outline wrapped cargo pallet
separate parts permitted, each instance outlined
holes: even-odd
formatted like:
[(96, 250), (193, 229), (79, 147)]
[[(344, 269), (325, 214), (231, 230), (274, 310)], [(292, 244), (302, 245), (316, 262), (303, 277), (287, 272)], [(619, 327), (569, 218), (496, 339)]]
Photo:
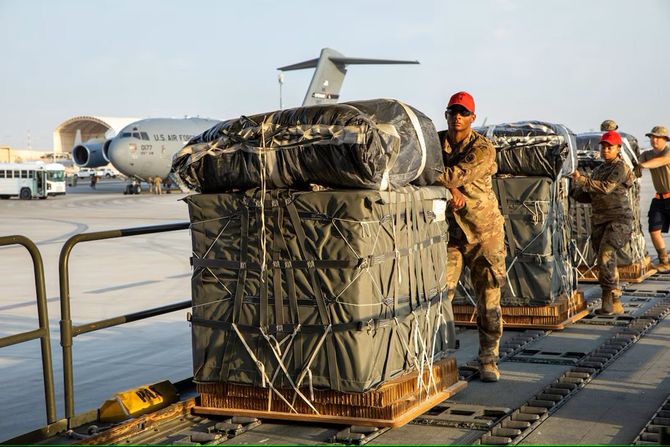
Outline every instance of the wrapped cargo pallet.
[[(506, 306), (541, 306), (553, 304), (557, 299), (572, 292), (574, 285), (570, 243), (571, 234), (568, 223), (568, 191), (567, 178), (554, 181), (546, 177), (514, 177), (496, 176), (493, 183), (501, 212), (505, 220), (505, 240), (507, 251), (507, 282), (501, 293), (501, 305)], [(461, 281), (464, 285), (459, 303), (468, 295), (472, 295), (470, 283), (467, 277), (463, 277)]]
[[(585, 307), (582, 297), (576, 293), (576, 284), (572, 262), (572, 237), (569, 221), (568, 181), (565, 177), (576, 165), (575, 137), (565, 126), (534, 121), (484, 127), (476, 130), (492, 140), (497, 152), (498, 173), (494, 176), (493, 185), (501, 212), (505, 220), (505, 232), (507, 280), (501, 291), (501, 301), (505, 326), (546, 327), (558, 327)], [(454, 312), (458, 322), (471, 321), (474, 310), (473, 291), (467, 270), (461, 278), (454, 305)]]
[[(654, 273), (651, 261), (647, 251), (646, 244), (642, 228), (640, 210), (640, 191), (641, 183), (639, 178), (628, 192), (629, 201), (633, 212), (633, 231), (631, 238), (617, 254), (618, 267), (620, 278), (627, 281), (639, 282)], [(579, 281), (597, 282), (596, 252), (591, 245), (591, 205), (579, 202), (570, 198), (570, 213), (576, 249), (575, 263)], [(588, 174), (601, 163), (599, 143), (602, 132), (591, 132), (577, 135), (578, 158), (580, 170)], [(635, 138), (631, 135), (622, 133), (623, 144), (621, 153), (622, 157), (632, 170), (638, 162), (639, 147)]]
[(447, 191), (441, 187), (407, 187), (391, 192), (364, 190), (294, 191), (277, 189), (262, 196), (259, 190), (235, 193), (193, 195), (188, 197), (193, 247), (192, 316), (194, 375), (204, 406), (314, 414), (391, 417), (422, 401), (419, 397), (443, 391), (458, 382), (455, 361), (448, 353), (455, 347), (455, 333), (451, 305), (446, 298), (444, 267), (446, 260), (447, 224), (445, 218)]
[(509, 123), (477, 128), (477, 131), (491, 140), (496, 148), (497, 153), (498, 175), (523, 176), (541, 176), (555, 179), (573, 172), (577, 165), (575, 135), (563, 125), (534, 121), (525, 122)]
[(189, 188), (202, 193), (218, 193), (264, 186), (268, 189), (281, 188), (305, 188), (312, 184), (333, 188), (345, 188), (387, 190), (411, 184), (422, 185), (434, 184), (442, 166), (441, 147), (432, 121), (419, 111), (399, 101), (388, 99), (362, 101), (295, 108), (224, 121), (192, 139), (174, 158), (173, 171)]

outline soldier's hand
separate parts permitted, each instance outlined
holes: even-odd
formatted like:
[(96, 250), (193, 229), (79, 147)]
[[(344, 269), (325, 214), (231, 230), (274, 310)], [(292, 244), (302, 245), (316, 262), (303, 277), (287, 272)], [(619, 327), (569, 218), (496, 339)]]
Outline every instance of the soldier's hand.
[(455, 211), (456, 210), (463, 208), (465, 205), (465, 197), (461, 191), (459, 189), (455, 188), (450, 188), (450, 191), (452, 195), (452, 198), (449, 203)]
[(634, 175), (638, 178), (642, 177), (642, 170), (643, 166), (640, 164), (636, 164), (633, 169), (633, 171)]

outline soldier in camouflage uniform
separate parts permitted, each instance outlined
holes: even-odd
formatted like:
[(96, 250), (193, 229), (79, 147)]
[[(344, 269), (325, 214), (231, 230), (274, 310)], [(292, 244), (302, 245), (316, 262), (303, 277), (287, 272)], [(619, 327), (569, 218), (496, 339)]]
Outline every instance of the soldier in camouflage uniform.
[(592, 244), (597, 254), (598, 277), (602, 292), (602, 306), (595, 313), (610, 315), (623, 314), (624, 310), (620, 301), (621, 291), (619, 287), (619, 277), (617, 267), (617, 253), (631, 237), (632, 231), (633, 213), (628, 198), (628, 189), (633, 186), (635, 179), (632, 172), (619, 155), (622, 141), (618, 132), (612, 130), (604, 133), (600, 142), (603, 164), (594, 169), (590, 177), (582, 175), (577, 171), (571, 176), (573, 180), (571, 195), (578, 201), (592, 204), (591, 231)]
[(477, 322), (480, 344), (479, 357), (481, 365), (480, 376), (483, 381), (497, 381), (500, 375), (497, 368), (499, 341), (502, 334), (502, 325), (500, 301), (501, 294), (500, 289), (506, 278), (503, 221), (492, 186), (492, 176), (497, 172), (496, 153), (491, 141), (471, 129), (471, 125), (475, 118), (474, 98), (466, 92), (458, 92), (451, 97), (445, 114), (448, 124), (448, 130), (440, 134), (446, 171), (440, 177), (441, 183), (451, 190), (452, 196), (449, 218), (449, 235), (447, 269), (447, 282), (449, 289), (449, 300), (453, 299), (464, 264), (469, 268), (477, 302)]

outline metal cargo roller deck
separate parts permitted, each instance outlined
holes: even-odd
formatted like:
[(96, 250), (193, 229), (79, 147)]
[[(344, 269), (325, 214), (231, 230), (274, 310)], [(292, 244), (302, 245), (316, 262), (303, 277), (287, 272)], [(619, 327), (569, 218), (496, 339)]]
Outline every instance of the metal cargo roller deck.
[[(504, 445), (517, 444), (601, 444), (658, 443), (667, 421), (663, 407), (670, 393), (670, 381), (666, 373), (670, 366), (670, 353), (667, 349), (670, 325), (666, 317), (670, 308), (670, 276), (657, 274), (641, 284), (631, 284), (625, 287), (622, 299), (626, 313), (618, 317), (602, 318), (592, 314), (559, 332), (547, 330), (505, 330), (501, 344), (501, 381), (496, 383), (483, 383), (475, 379), (476, 369), (467, 364), (477, 356), (477, 333), (475, 329), (458, 328), (457, 335), (461, 345), (456, 354), (463, 380), (471, 380), (466, 389), (422, 414), (400, 428), (365, 427), (336, 424), (289, 422), (234, 416), (198, 416), (191, 411), (200, 402), (192, 380), (179, 383), (182, 401), (163, 410), (112, 426), (95, 422), (95, 412), (79, 415), (73, 420), (72, 434), (39, 434), (7, 441), (11, 443), (66, 444), (172, 444), (177, 445), (224, 444), (321, 444), (333, 442), (348, 444), (458, 444), (479, 443)], [(598, 306), (598, 286), (588, 284), (581, 286), (591, 309)]]

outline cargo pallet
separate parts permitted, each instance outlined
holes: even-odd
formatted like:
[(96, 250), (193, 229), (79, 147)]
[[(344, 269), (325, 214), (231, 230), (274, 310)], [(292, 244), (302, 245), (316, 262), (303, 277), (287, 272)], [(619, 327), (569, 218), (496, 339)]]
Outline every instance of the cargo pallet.
[[(432, 364), (432, 382), (428, 367), (423, 370), (423, 385), (418, 380), (418, 371), (389, 380), (376, 389), (360, 393), (348, 393), (329, 390), (316, 390), (301, 389), (302, 395), (309, 396), (310, 404), (301, 399), (294, 390), (286, 389), (274, 391), (269, 388), (229, 383), (202, 383), (196, 384), (200, 397), (200, 405), (193, 407), (193, 413), (200, 415), (246, 416), (267, 419), (328, 423), (350, 425), (367, 425), (377, 427), (398, 427), (403, 425), (458, 392), (466, 386), (466, 381), (459, 381), (455, 357), (449, 357)], [(284, 400), (291, 402), (292, 409)]]
[[(572, 295), (560, 297), (554, 304), (542, 306), (502, 306), (503, 328), (536, 329), (563, 329), (568, 325), (577, 321), (588, 315), (587, 304), (581, 291), (573, 291)], [(456, 325), (467, 326), (476, 326), (476, 307), (469, 304), (457, 304), (452, 305)]]
[[(641, 283), (657, 272), (653, 267), (650, 256), (646, 256), (642, 261), (631, 264), (617, 267), (619, 274), (620, 281), (625, 281), (631, 283)], [(597, 266), (591, 266), (581, 265), (577, 267), (578, 281), (584, 283), (598, 283), (597, 270)]]

